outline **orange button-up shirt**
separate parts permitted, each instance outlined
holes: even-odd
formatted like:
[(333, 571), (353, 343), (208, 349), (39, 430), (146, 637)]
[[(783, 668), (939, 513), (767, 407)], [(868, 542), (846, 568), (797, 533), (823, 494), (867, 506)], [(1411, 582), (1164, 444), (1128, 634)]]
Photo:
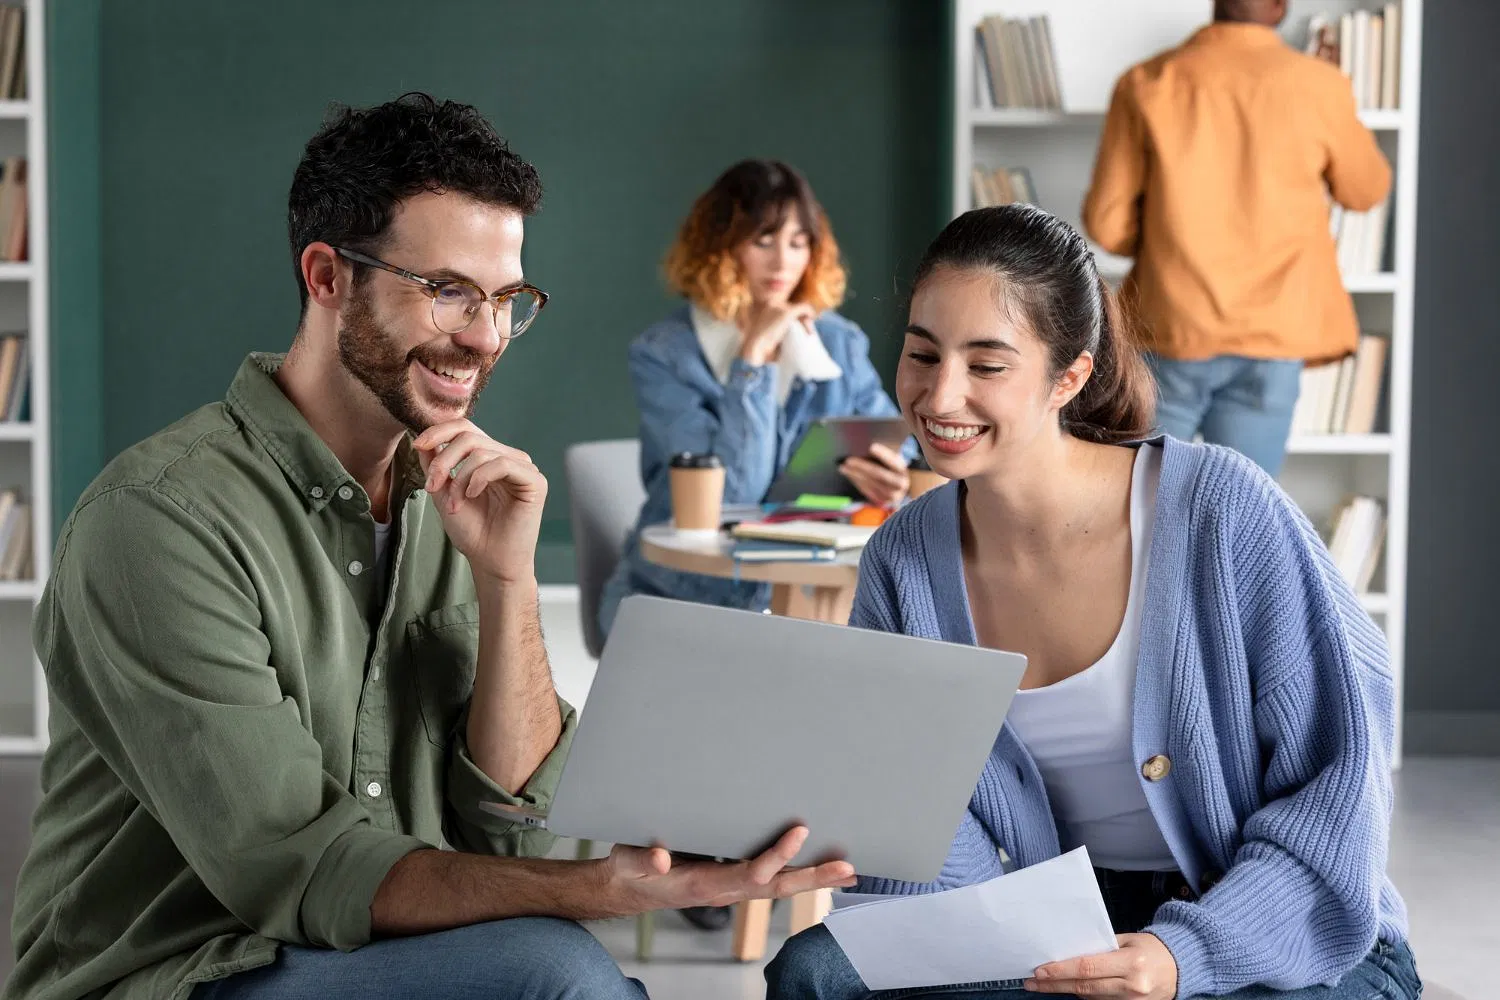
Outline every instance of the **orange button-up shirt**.
[(1350, 82), (1335, 67), (1287, 47), (1272, 28), (1220, 21), (1202, 29), (1181, 46), (1130, 69), (1116, 84), (1082, 218), (1089, 235), (1107, 251), (1136, 257), (1123, 291), (1136, 316), (1144, 346), (1165, 357), (1194, 361), (1219, 355), (1328, 361), (1347, 354), (1356, 347), (1358, 330), (1353, 304), (1343, 285), (1330, 232), (1328, 194), (1349, 210), (1368, 211), (1388, 194), (1392, 173), (1373, 136), (1359, 120)]

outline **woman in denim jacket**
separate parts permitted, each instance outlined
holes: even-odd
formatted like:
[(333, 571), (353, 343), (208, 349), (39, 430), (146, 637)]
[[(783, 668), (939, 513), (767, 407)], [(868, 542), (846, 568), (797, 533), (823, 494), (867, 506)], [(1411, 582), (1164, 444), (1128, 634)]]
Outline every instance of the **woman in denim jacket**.
[[(898, 414), (868, 356), (868, 339), (856, 324), (834, 311), (845, 292), (845, 276), (830, 226), (807, 181), (794, 168), (776, 161), (748, 160), (731, 167), (695, 203), (666, 261), (667, 280), (688, 302), (645, 331), (629, 348), (629, 366), (640, 414), (641, 474), (648, 496), (618, 568), (602, 594), (600, 624), (607, 634), (621, 600), (630, 593), (644, 593), (738, 608), (763, 609), (769, 605), (769, 586), (677, 572), (648, 562), (639, 552), (639, 528), (671, 519), (668, 466), (673, 454), (714, 452), (725, 465), (725, 504), (761, 503), (809, 424), (824, 417)], [(905, 460), (881, 448), (874, 456), (845, 460), (842, 473), (873, 503), (893, 506), (907, 491)]]

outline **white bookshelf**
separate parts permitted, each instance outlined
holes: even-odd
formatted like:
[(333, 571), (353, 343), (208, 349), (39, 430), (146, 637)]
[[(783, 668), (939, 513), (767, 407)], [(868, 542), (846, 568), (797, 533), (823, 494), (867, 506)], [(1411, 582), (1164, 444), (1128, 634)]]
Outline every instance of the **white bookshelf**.
[(47, 700), (42, 672), (31, 645), (31, 620), (48, 571), (51, 551), (51, 475), (49, 370), (46, 89), (44, 0), (26, 0), (25, 56), (27, 67), (27, 99), (0, 101), (0, 156), (24, 155), (28, 161), (28, 262), (0, 264), (0, 330), (27, 330), (29, 338), (29, 420), (25, 423), (0, 423), (0, 489), (19, 486), (31, 508), (35, 580), (0, 582), (0, 754), (34, 754), (45, 748), (47, 739)]
[[(954, 0), (954, 54), (953, 213), (972, 208), (971, 168), (1028, 167), (1040, 205), (1077, 227), (1114, 81), (1129, 67), (1181, 42), (1210, 19), (1212, 4), (1199, 0)], [(1361, 115), (1395, 169), (1387, 272), (1346, 276), (1364, 331), (1390, 333), (1384, 422), (1375, 434), (1300, 436), (1291, 439), (1281, 483), (1323, 530), (1341, 500), (1354, 492), (1381, 498), (1388, 518), (1383, 560), (1363, 607), (1386, 629), (1397, 685), (1396, 760), (1400, 759), (1404, 672), (1412, 362), (1415, 223), (1422, 0), (1402, 1), (1399, 109), (1362, 111)], [(1062, 111), (977, 107), (974, 26), (993, 13), (1012, 17), (1049, 16), (1063, 105)], [(1385, 5), (1377, 0), (1293, 0), (1281, 33), (1300, 50), (1312, 13), (1338, 15), (1360, 9), (1378, 11)], [(1100, 272), (1116, 281), (1128, 271), (1130, 261), (1100, 253)]]

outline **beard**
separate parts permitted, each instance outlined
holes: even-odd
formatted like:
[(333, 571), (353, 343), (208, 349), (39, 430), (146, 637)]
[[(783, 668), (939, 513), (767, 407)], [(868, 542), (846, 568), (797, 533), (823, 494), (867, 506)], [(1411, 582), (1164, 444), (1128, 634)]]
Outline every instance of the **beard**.
[(416, 435), (442, 420), (455, 419), (448, 405), (420, 403), (409, 365), (414, 360), (431, 368), (444, 367), (478, 370), (461, 417), (470, 418), (480, 395), (490, 377), (496, 358), (452, 345), (423, 344), (404, 354), (400, 349), (398, 336), (376, 318), (368, 296), (356, 290), (338, 331), (337, 344), (341, 363), (345, 370), (374, 395), (391, 417)]

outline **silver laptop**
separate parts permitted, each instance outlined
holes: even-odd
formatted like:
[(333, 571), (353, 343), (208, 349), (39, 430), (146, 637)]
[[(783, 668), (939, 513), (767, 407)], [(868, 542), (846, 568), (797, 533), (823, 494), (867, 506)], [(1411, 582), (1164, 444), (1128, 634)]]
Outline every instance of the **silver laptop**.
[(619, 610), (547, 816), (486, 802), (487, 810), (571, 837), (642, 846), (659, 844), (673, 851), (722, 858), (750, 858), (767, 848), (792, 824), (805, 823), (812, 833), (794, 865), (844, 858), (866, 875), (927, 882), (937, 876), (1026, 667), (1020, 654), (643, 596), (631, 596)]

